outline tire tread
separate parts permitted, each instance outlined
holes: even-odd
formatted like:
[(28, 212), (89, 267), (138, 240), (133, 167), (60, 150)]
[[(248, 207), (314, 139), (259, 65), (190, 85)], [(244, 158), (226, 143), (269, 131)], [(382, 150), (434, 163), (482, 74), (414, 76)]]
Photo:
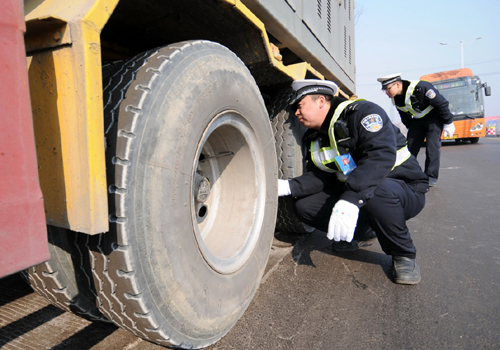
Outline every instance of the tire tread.
[[(88, 235), (78, 233), (61, 229), (49, 227), (48, 229), (51, 257), (49, 261), (29, 268), (24, 275), (28, 282), (35, 291), (57, 307), (63, 310), (74, 313), (84, 318), (94, 321), (107, 321), (94, 304), (93, 300), (97, 297), (91, 275), (89, 270), (85, 264), (88, 254)], [(71, 259), (72, 263), (71, 270), (62, 271), (64, 264), (61, 259)], [(56, 251), (58, 244), (64, 252), (64, 256), (60, 257)], [(75, 274), (75, 281), (70, 281), (71, 277), (66, 274)], [(62, 236), (67, 234), (67, 238)]]
[[(144, 103), (148, 103), (148, 97), (156, 80), (163, 74), (174, 57), (191, 46), (201, 44), (219, 46), (219, 44), (200, 40), (173, 44), (161, 49), (150, 50), (124, 63), (109, 76), (109, 81), (103, 83), (105, 100), (104, 110), (106, 139), (114, 141), (107, 144), (107, 159), (111, 159), (111, 164), (114, 168), (114, 176), (108, 178), (108, 185), (110, 214), (110, 232), (93, 239), (93, 247), (90, 251), (93, 277), (96, 281), (99, 308), (103, 314), (119, 326), (142, 338), (162, 345), (189, 348), (187, 345), (173, 339), (163, 331), (149, 309), (136, 280), (137, 276), (132, 267), (132, 259), (129, 253), (127, 227), (126, 204), (129, 191), (127, 187), (128, 169), (131, 163), (131, 155), (135, 138), (138, 119), (142, 117)], [(132, 91), (131, 97), (125, 95)], [(116, 144), (116, 149), (109, 144)], [(120, 113), (120, 121), (116, 119)], [(141, 82), (135, 84), (136, 79)]]
[[(278, 158), (278, 175), (280, 179), (290, 179), (303, 174), (303, 164), (302, 160), (296, 159), (297, 149), (302, 147), (301, 137), (305, 129), (298, 122), (290, 112), (289, 104), (293, 97), (293, 93), (292, 89), (284, 89), (277, 95), (272, 104), (267, 108), (271, 119), (275, 140), (276, 151)], [(308, 233), (302, 222), (297, 219), (294, 210), (294, 203), (292, 198), (287, 197), (280, 197), (278, 201), (278, 210), (276, 226), (276, 231), (281, 232), (303, 234)], [(302, 163), (302, 166), (297, 165)]]

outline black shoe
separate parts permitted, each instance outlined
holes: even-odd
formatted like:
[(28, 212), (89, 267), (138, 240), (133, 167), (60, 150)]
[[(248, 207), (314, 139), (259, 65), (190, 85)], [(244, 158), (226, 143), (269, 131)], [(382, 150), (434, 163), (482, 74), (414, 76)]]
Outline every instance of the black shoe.
[(339, 252), (348, 251), (354, 251), (362, 247), (370, 246), (377, 237), (375, 231), (370, 229), (364, 233), (361, 237), (354, 238), (351, 242), (342, 241), (336, 242), (335, 240), (332, 244), (332, 249)]
[(393, 274), (394, 282), (400, 284), (408, 284), (412, 285), (420, 282), (421, 278), (420, 270), (416, 259), (413, 259), (401, 256), (393, 256)]
[(429, 178), (429, 186), (432, 187), (436, 186), (437, 182), (437, 179), (431, 178)]

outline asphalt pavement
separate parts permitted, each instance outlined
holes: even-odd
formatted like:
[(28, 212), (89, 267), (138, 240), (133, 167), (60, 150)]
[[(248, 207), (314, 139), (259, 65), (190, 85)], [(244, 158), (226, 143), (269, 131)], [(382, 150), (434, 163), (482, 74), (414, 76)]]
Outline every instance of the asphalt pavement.
[[(442, 148), (440, 175), (437, 186), (431, 189), (426, 197), (426, 206), (418, 216), (408, 222), (415, 243), (423, 280), (416, 286), (396, 285), (390, 278), (391, 258), (383, 254), (376, 240), (372, 245), (350, 253), (335, 253), (325, 234), (317, 231), (305, 236), (278, 234), (264, 279), (251, 305), (237, 324), (222, 340), (207, 348), (213, 350), (240, 349), (500, 349), (500, 188), (498, 179), (500, 171), (500, 138), (483, 138), (478, 144), (445, 142)], [(21, 283), (17, 274), (0, 280), (0, 349), (162, 349), (109, 324), (92, 323), (53, 307)], [(423, 165), (425, 149), (418, 158)]]

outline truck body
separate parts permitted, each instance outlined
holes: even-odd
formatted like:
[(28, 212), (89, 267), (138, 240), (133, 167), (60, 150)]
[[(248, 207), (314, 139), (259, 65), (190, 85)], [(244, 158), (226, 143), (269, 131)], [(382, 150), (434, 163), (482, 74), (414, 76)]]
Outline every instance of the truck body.
[[(479, 141), (479, 138), (484, 137), (486, 129), (485, 118), (483, 88), (487, 97), (491, 94), (490, 89), (485, 83), (482, 83), (479, 77), (474, 75), (471, 69), (467, 68), (463, 68), (455, 70), (435, 73), (422, 76), (421, 80), (430, 81), (449, 102), (449, 108), (454, 117), (454, 122), (456, 130), (452, 138), (457, 141), (468, 141), (475, 143)], [(445, 139), (443, 135), (440, 139)]]
[(42, 262), (49, 258), (42, 193), (39, 185), (37, 164), (33, 134), (33, 124), (31, 114), (26, 66), (26, 59), (23, 36), (25, 27), (23, 13), (19, 1), (5, 1), (4, 13), (0, 18), (1, 39), (2, 43), (0, 73), (2, 80), (0, 88), (0, 107), (2, 111), (2, 121), (3, 129), (0, 136), (0, 239), (1, 254), (0, 276), (4, 276)]
[(140, 337), (159, 344), (187, 348), (208, 346), (223, 337), (240, 317), (254, 296), (268, 259), (278, 208), (276, 182), (287, 162), (276, 150), (276, 133), (272, 126), (276, 111), (269, 110), (296, 79), (314, 78), (334, 80), (345, 98), (355, 93), (354, 1), (241, 0), (84, 0), (76, 2), (53, 0), (7, 0), (7, 10), (0, 14), (0, 27), (14, 39), (1, 46), (3, 64), (1, 98), (3, 114), (0, 141), (2, 161), (0, 195), (2, 208), (0, 277), (28, 268), (26, 275), (33, 288), (57, 306), (93, 320), (110, 321)]

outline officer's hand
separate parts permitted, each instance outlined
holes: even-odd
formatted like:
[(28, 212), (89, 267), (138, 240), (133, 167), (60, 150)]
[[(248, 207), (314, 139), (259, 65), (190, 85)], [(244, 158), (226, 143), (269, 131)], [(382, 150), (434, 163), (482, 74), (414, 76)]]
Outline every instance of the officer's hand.
[(291, 193), (289, 182), (290, 181), (286, 180), (279, 179), (278, 182), (278, 197), (290, 195)]
[(359, 208), (355, 205), (347, 201), (343, 200), (339, 200), (335, 205), (332, 211), (331, 217), (329, 223), (327, 236), (330, 240), (351, 242), (354, 235), (354, 231), (356, 226), (359, 213)]
[(455, 131), (455, 127), (453, 121), (452, 123), (444, 125), (444, 138), (449, 137), (447, 138), (452, 138)]

